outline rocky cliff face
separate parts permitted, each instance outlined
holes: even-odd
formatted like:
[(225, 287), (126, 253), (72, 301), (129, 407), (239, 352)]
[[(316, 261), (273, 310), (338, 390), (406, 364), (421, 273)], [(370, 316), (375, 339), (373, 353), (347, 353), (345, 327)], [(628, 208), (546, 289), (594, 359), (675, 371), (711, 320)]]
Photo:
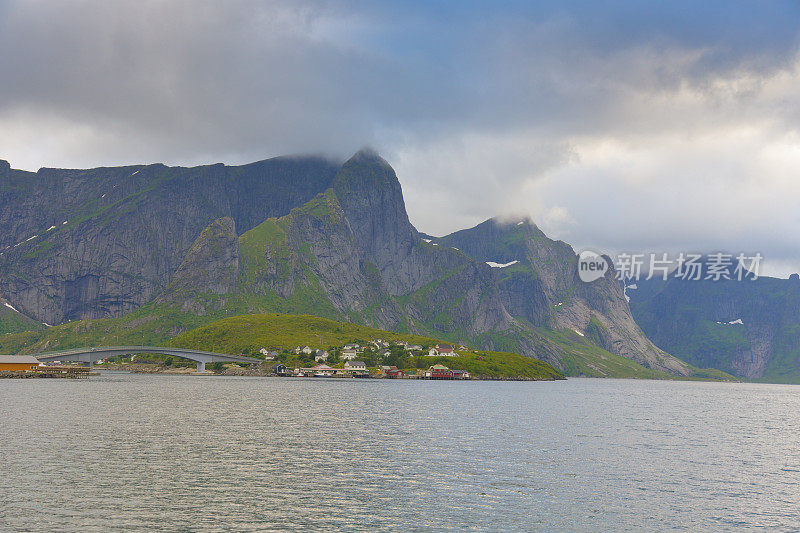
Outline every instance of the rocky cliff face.
[(594, 343), (610, 352), (636, 361), (645, 366), (681, 374), (689, 372), (686, 365), (653, 345), (635, 323), (620, 285), (614, 278), (614, 272), (609, 270), (604, 277), (590, 283), (584, 283), (578, 278), (577, 255), (567, 243), (550, 239), (529, 220), (505, 223), (493, 219), (467, 230), (460, 231), (433, 241), (442, 245), (454, 246), (475, 259), (491, 265), (503, 305), (512, 316), (534, 326), (568, 331), (591, 339)]
[(53, 323), (76, 318), (117, 316), (136, 309), (150, 316), (164, 309), (210, 317), (269, 311), (313, 314), (392, 330), (418, 333), (490, 349), (508, 349), (547, 360), (575, 375), (641, 375), (647, 369), (685, 375), (692, 369), (653, 346), (634, 324), (619, 284), (610, 275), (587, 285), (576, 277), (576, 255), (568, 244), (548, 239), (530, 220), (507, 225), (491, 219), (477, 227), (437, 239), (418, 233), (408, 219), (399, 181), (387, 162), (366, 149), (337, 167), (323, 160), (282, 158), (240, 167), (169, 168), (159, 165), (73, 171), (44, 169), (35, 174), (0, 168), (0, 205), (9, 207), (0, 216), (13, 229), (2, 243), (0, 293), (33, 317)]
[(185, 258), (173, 277), (175, 279), (155, 301), (159, 303), (169, 303), (178, 299), (190, 301), (186, 296), (196, 297), (198, 289), (215, 294), (228, 294), (236, 291), (239, 268), (239, 250), (235, 222), (232, 217), (224, 217), (216, 220), (201, 233), (187, 253)]
[[(391, 167), (373, 152), (361, 151), (343, 165), (329, 189), (282, 217), (270, 219), (240, 236), (238, 294), (259, 295), (263, 299), (248, 311), (273, 310), (276, 300), (282, 307), (277, 310), (310, 313), (384, 328), (446, 337), (491, 348), (512, 348), (559, 363), (560, 349), (549, 344), (535, 329), (562, 330), (653, 369), (688, 375), (689, 367), (653, 346), (633, 322), (620, 286), (610, 276), (587, 285), (577, 279), (577, 256), (566, 243), (549, 240), (530, 220), (508, 225), (492, 220), (473, 228), (440, 239), (426, 238), (417, 233), (408, 220), (399, 183)], [(175, 284), (206, 287), (202, 291), (218, 293), (218, 287), (199, 283), (205, 262), (188, 258)], [(220, 312), (238, 298), (234, 294), (216, 300), (205, 312)], [(182, 303), (184, 308), (198, 309), (194, 294)], [(216, 257), (216, 253), (196, 251), (197, 257)], [(505, 267), (492, 268), (496, 264), (512, 263)]]
[(217, 165), (189, 168), (156, 165), (78, 170), (42, 169), (35, 173), (12, 170), (7, 162), (0, 162), (0, 283), (0, 293), (21, 312), (42, 322), (57, 324), (71, 319), (113, 317), (132, 311), (167, 287), (200, 232), (219, 217), (232, 217), (240, 231), (246, 231), (271, 216), (281, 216), (329, 186), (338, 166), (318, 158), (278, 158), (239, 167)]
[(270, 220), (242, 236), (243, 258), (242, 290), (298, 300), (305, 297), (315, 313), (386, 328), (422, 330), (436, 324), (436, 317), (446, 309), (460, 327), (469, 332), (478, 322), (484, 327), (509, 327), (511, 319), (503, 309), (488, 268), (453, 250), (434, 247), (419, 240), (407, 217), (399, 183), (393, 171), (384, 160), (369, 152), (360, 152), (344, 164), (329, 190), (282, 218)]
[(771, 381), (800, 382), (800, 280), (796, 275), (789, 279), (761, 278), (754, 280), (732, 281), (690, 281), (678, 279), (639, 281), (635, 290), (628, 291), (634, 316), (647, 334), (657, 345), (694, 365), (717, 368), (736, 375), (752, 379), (765, 378)]

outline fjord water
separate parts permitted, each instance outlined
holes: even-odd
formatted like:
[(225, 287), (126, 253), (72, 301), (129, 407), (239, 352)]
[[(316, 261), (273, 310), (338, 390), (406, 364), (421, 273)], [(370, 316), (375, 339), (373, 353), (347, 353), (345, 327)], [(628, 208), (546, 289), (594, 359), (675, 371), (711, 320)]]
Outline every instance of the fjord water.
[(474, 529), (495, 531), (544, 530), (723, 530), (800, 528), (800, 386), (586, 379), (552, 382), (437, 382), (382, 380), (336, 380), (107, 374), (87, 380), (4, 380), (0, 385), (3, 420), (0, 447), (0, 530), (48, 531), (169, 530), (371, 530)]

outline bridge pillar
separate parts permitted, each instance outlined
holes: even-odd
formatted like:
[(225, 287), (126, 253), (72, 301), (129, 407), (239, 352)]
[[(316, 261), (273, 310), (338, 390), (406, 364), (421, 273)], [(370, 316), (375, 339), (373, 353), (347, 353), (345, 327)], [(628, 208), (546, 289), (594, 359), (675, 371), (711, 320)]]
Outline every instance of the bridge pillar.
[(198, 361), (197, 364), (197, 372), (200, 373), (204, 373), (205, 371), (205, 362), (201, 361)]

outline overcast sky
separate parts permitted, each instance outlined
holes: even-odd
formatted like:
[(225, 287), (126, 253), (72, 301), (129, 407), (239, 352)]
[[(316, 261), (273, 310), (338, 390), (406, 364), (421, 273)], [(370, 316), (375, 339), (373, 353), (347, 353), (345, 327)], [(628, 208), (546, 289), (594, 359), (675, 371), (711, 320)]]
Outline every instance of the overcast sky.
[(0, 1), (0, 156), (16, 168), (77, 167), (153, 162), (172, 164), (241, 163), (284, 154), (316, 153), (344, 159), (364, 145), (374, 147), (396, 168), (412, 221), (423, 232), (441, 234), (471, 226), (494, 215), (529, 215), (552, 237), (602, 251), (703, 251), (762, 252), (769, 273), (785, 276), (800, 269), (800, 2), (781, 2), (640, 2), (450, 2), (326, 2)]

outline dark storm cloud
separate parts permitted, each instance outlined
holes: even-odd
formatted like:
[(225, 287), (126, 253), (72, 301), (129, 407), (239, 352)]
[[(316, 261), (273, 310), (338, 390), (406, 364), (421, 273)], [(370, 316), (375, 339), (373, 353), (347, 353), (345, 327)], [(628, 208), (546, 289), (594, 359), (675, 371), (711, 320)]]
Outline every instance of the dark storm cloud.
[[(763, 244), (784, 262), (797, 262), (797, 239), (772, 234), (767, 219), (784, 200), (799, 192), (790, 170), (800, 159), (794, 149), (800, 116), (797, 95), (799, 6), (797, 2), (450, 2), (67, 2), (0, 2), (0, 155), (16, 167), (81, 166), (157, 161), (172, 163), (243, 162), (286, 153), (321, 152), (341, 158), (369, 143), (394, 163), (406, 191), (413, 220), (424, 230), (443, 233), (501, 212), (531, 213), (545, 228), (576, 243), (615, 249), (672, 245), (675, 240), (711, 248), (722, 239), (732, 245)], [(786, 235), (800, 235), (800, 220), (785, 215)], [(689, 209), (678, 188), (690, 189), (699, 202)], [(444, 204), (453, 206), (452, 214), (443, 218), (436, 209)]]

